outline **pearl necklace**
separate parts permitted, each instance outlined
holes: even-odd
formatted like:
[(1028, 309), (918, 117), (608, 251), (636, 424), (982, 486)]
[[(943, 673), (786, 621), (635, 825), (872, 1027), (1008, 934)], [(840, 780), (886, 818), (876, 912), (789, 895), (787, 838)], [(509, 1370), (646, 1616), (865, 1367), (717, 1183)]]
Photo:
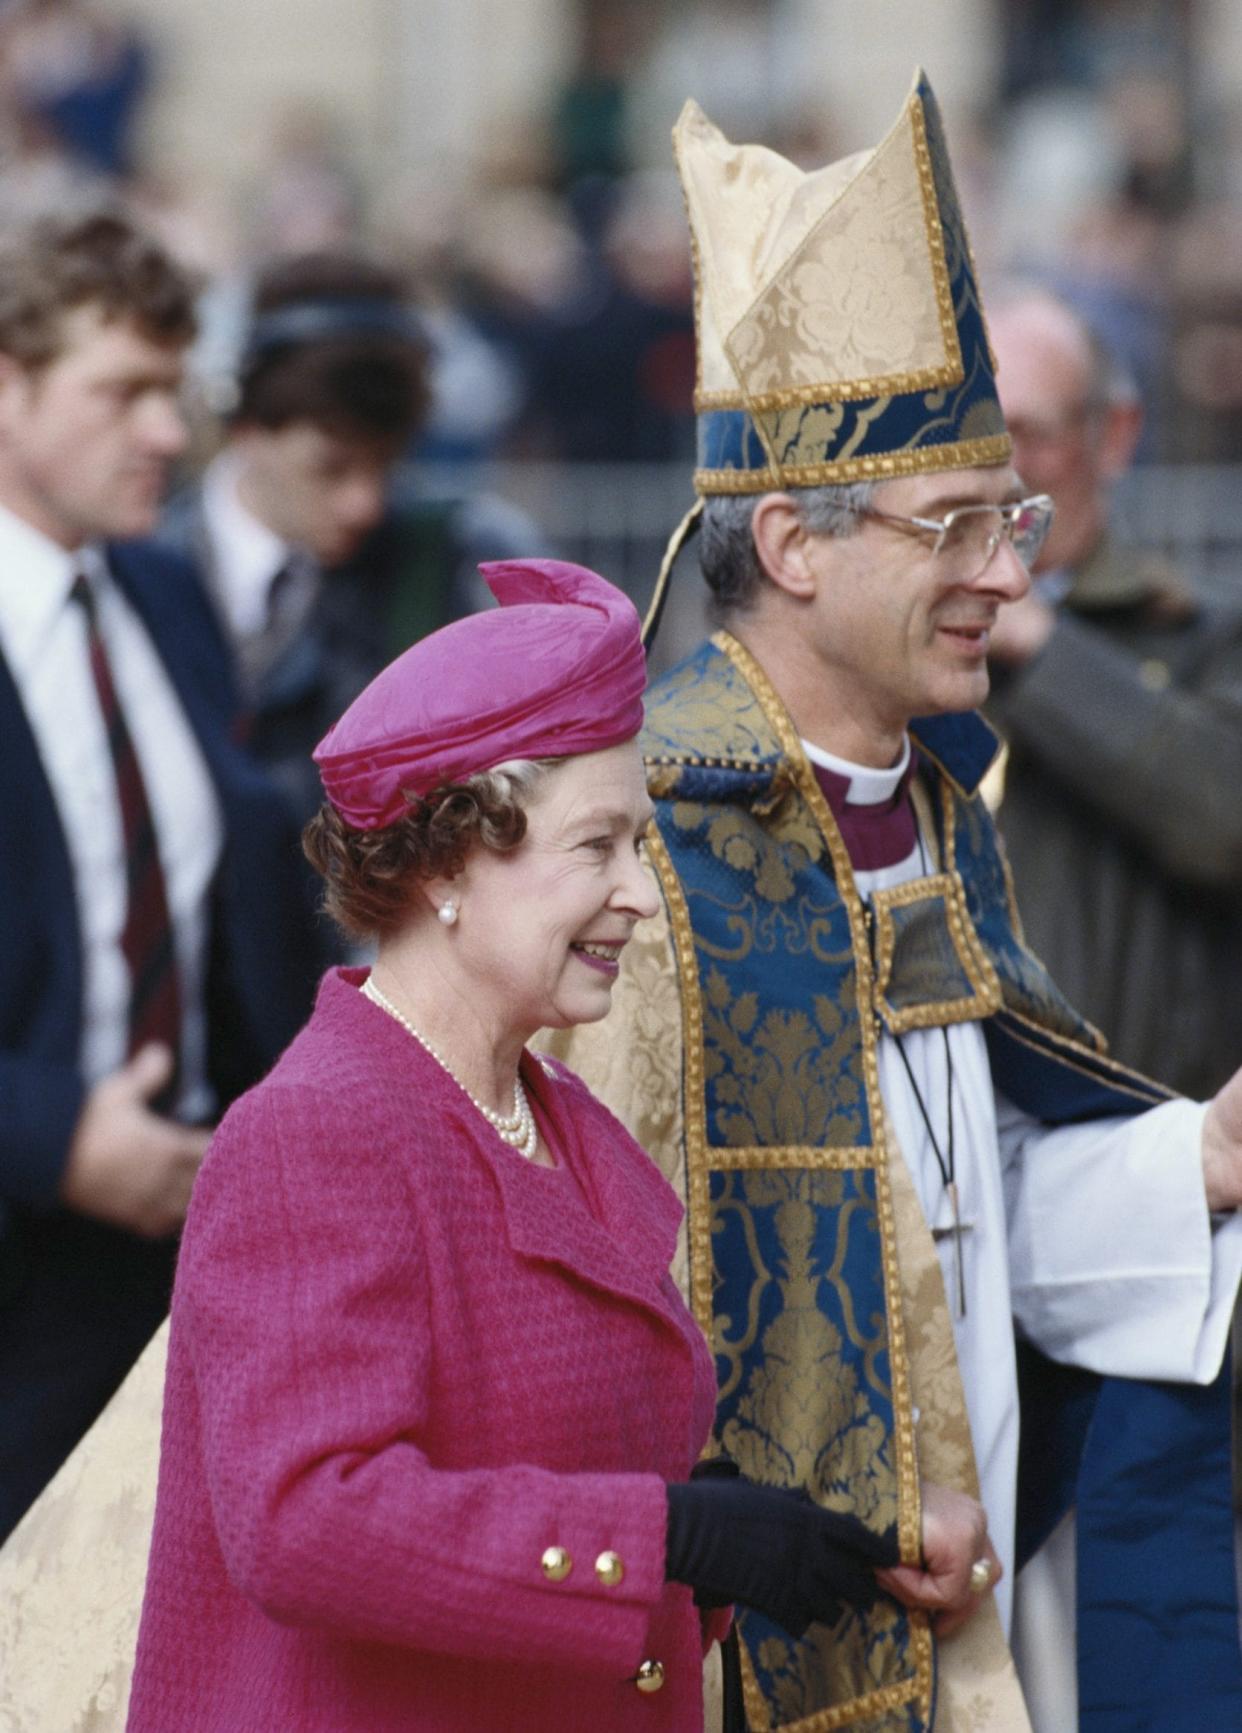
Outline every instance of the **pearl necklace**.
[(391, 1017), (415, 1039), (467, 1096), (473, 1105), (493, 1127), (503, 1141), (527, 1159), (532, 1159), (536, 1152), (538, 1136), (533, 1114), (519, 1075), (514, 1082), (514, 1109), (511, 1115), (498, 1114), (479, 1100), (461, 1081), (440, 1053), (395, 1005), (391, 1003), (369, 976), (360, 989), (363, 994)]

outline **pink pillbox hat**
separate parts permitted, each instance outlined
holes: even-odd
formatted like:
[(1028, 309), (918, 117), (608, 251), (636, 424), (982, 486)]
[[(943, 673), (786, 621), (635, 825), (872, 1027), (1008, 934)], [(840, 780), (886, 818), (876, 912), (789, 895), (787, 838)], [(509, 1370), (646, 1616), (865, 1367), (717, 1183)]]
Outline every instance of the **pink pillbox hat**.
[(532, 559), (489, 563), (480, 568), (500, 606), (454, 622), (410, 647), (373, 680), (323, 739), (313, 754), (328, 799), (347, 825), (360, 831), (394, 824), (408, 808), (408, 800), (515, 758), (559, 757), (598, 751), (633, 737), (642, 726), (646, 668), (637, 613), (624, 594), (596, 573), (566, 562)]

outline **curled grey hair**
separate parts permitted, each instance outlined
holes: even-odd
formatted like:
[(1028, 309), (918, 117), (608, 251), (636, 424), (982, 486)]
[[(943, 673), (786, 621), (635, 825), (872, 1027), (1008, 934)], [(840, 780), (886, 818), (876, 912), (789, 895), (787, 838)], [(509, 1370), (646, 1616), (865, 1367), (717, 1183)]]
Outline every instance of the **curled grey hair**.
[[(705, 498), (699, 537), (699, 554), (702, 573), (711, 592), (711, 612), (718, 625), (754, 606), (766, 578), (756, 551), (751, 524), (757, 496), (752, 494), (712, 495)], [(823, 536), (845, 537), (856, 533), (860, 517), (873, 503), (875, 483), (867, 481), (787, 490), (806, 529)]]
[[(474, 773), (463, 781), (461, 788), (477, 799), (482, 814), (509, 806), (515, 806), (524, 811), (549, 771), (565, 761), (561, 757), (536, 760), (518, 759), (503, 762), (486, 771)], [(485, 816), (480, 826), (480, 840), (488, 846), (496, 847), (499, 839), (489, 833), (490, 827)]]
[(395, 932), (408, 919), (418, 883), (459, 872), (470, 850), (478, 844), (502, 853), (518, 847), (526, 832), (527, 806), (545, 776), (562, 759), (512, 760), (421, 796), (410, 795), (408, 810), (396, 821), (372, 830), (353, 830), (327, 801), (304, 830), (303, 847), (308, 859), (323, 878), (325, 908), (350, 939), (366, 941)]

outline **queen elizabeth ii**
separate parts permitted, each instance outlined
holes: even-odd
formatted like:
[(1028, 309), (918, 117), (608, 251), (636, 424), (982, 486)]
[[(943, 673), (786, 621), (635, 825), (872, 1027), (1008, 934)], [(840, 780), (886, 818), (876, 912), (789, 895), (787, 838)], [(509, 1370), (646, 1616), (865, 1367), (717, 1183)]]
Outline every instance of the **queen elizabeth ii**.
[(129, 1718), (132, 1733), (290, 1729), (700, 1729), (702, 1651), (721, 1625), (707, 1609), (742, 1597), (796, 1630), (876, 1591), (873, 1567), (895, 1556), (886, 1542), (785, 1492), (690, 1474), (709, 1431), (715, 1392), (711, 1357), (670, 1275), (681, 1210), (655, 1166), (570, 1071), (527, 1050), (534, 1031), (603, 1017), (623, 946), (657, 899), (641, 855), (650, 808), (636, 741), (645, 673), (636, 614), (622, 595), (593, 573), (551, 561), (484, 568), (501, 607), (449, 627), (406, 652), (361, 695), (316, 752), (328, 801), (305, 838), (333, 917), (375, 947), (374, 967), (329, 972), (311, 1021), (264, 1081), (229, 1112), (203, 1165), (187, 1223), (174, 1298), (155, 1524)]

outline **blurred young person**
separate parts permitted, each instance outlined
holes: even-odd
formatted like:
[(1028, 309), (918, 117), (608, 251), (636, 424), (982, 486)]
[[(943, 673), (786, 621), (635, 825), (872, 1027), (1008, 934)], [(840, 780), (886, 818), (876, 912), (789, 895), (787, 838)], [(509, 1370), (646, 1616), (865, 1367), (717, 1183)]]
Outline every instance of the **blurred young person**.
[(401, 466), (429, 406), (427, 340), (396, 273), (358, 254), (314, 253), (278, 260), (259, 275), (224, 445), (197, 483), (177, 494), (164, 515), (160, 537), (197, 559), (236, 654), (249, 718), (247, 744), (281, 784), (300, 823), (315, 812), (320, 794), (309, 754), (330, 723), (392, 655), (441, 625), (491, 602), (476, 573), (479, 560), (533, 552), (533, 532), (522, 515), (490, 499), (428, 498)]

